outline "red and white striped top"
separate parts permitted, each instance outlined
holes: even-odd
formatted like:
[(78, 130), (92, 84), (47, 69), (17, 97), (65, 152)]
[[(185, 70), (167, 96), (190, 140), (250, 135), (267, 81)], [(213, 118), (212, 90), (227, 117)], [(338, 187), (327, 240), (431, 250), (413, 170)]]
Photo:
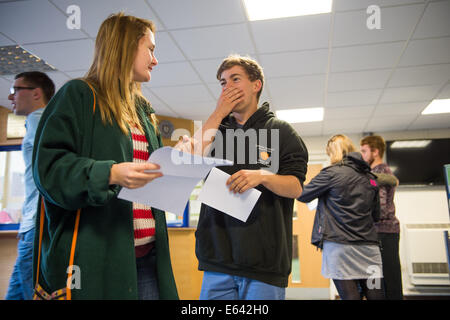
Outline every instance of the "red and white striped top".
[[(155, 240), (155, 221), (150, 206), (133, 202), (133, 214), (134, 236), (136, 255), (138, 257), (145, 255), (151, 248), (150, 244)], [(148, 148), (148, 142), (145, 135), (136, 127), (131, 127), (133, 147), (133, 162), (138, 163), (143, 163), (147, 161), (149, 157)]]

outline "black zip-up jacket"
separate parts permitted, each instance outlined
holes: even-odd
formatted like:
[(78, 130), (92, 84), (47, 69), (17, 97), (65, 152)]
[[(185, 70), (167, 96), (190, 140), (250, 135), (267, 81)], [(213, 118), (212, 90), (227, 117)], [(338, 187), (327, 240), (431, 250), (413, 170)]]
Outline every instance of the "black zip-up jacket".
[[(202, 204), (201, 211), (196, 233), (196, 254), (199, 261), (199, 270), (211, 271), (245, 277), (281, 287), (286, 287), (291, 270), (292, 250), (292, 216), (294, 199), (278, 196), (260, 184), (256, 188), (262, 192), (248, 219), (245, 223), (206, 205)], [(294, 129), (287, 123), (276, 118), (269, 108), (266, 102), (251, 116), (243, 126), (239, 126), (232, 116), (226, 117), (220, 126), (212, 148), (211, 156), (234, 160), (234, 165), (219, 168), (231, 175), (242, 169), (259, 169), (264, 168), (280, 175), (292, 175), (298, 178), (302, 186), (306, 175), (308, 156), (306, 147)], [(247, 136), (244, 145), (244, 132)]]
[(313, 228), (311, 244), (321, 248), (324, 240), (347, 244), (378, 244), (377, 234), (373, 223), (379, 220), (380, 210), (378, 188), (375, 175), (370, 172), (370, 168), (359, 152), (352, 152), (343, 158), (342, 162), (326, 167), (305, 186), (302, 195), (297, 199), (302, 202), (309, 202), (316, 198), (319, 199)]

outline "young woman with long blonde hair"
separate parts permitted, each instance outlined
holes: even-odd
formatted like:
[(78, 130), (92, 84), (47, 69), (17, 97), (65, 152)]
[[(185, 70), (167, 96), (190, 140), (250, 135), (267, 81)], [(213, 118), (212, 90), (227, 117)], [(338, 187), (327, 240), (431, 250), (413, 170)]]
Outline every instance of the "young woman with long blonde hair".
[(158, 165), (146, 162), (150, 154), (162, 145), (153, 110), (150, 104), (141, 93), (140, 83), (150, 81), (152, 70), (158, 63), (154, 54), (155, 46), (154, 25), (151, 21), (119, 13), (110, 16), (101, 24), (96, 40), (94, 60), (85, 78), (68, 81), (50, 102), (42, 117), (37, 133), (37, 141), (33, 158), (34, 178), (42, 197), (41, 207), (42, 212), (37, 222), (41, 232), (36, 232), (34, 275), (36, 299), (59, 298), (75, 299), (174, 299), (178, 297), (171, 267), (166, 224), (164, 212), (147, 206), (118, 199), (117, 195), (121, 187), (134, 188), (140, 187), (161, 176)]
[(378, 239), (374, 224), (379, 218), (379, 204), (378, 189), (375, 175), (370, 172), (370, 168), (349, 138), (344, 135), (340, 134), (331, 137), (327, 144), (326, 150), (332, 164), (325, 168), (304, 187), (302, 195), (297, 200), (304, 202), (309, 202), (316, 198), (319, 198), (312, 234), (312, 243), (323, 250), (322, 275), (327, 278), (333, 279), (341, 299), (360, 299), (364, 296), (368, 299), (384, 299), (384, 293), (382, 283), (382, 265)]

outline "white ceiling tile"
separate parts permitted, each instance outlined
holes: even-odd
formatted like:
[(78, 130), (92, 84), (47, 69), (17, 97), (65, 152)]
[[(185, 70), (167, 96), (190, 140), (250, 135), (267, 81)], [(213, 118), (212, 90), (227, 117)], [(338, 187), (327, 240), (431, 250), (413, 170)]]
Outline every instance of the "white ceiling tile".
[(66, 82), (71, 79), (66, 75), (61, 72), (55, 71), (53, 72), (46, 72), (46, 73), (53, 82), (54, 82), (56, 91), (66, 83)]
[(161, 24), (144, 0), (129, 0), (125, 1), (121, 0), (97, 0), (93, 1), (89, 0), (53, 0), (56, 6), (64, 12), (66, 12), (68, 6), (73, 5), (77, 5), (80, 7), (81, 15), (81, 29), (87, 32), (91, 37), (95, 38), (102, 22), (110, 15), (122, 11), (126, 14), (135, 16), (151, 20), (155, 23), (157, 30), (161, 30), (163, 29)]
[(354, 72), (332, 73), (329, 75), (328, 86), (328, 92), (344, 91), (357, 90), (372, 89), (383, 88), (385, 85), (390, 73), (390, 69), (384, 69), (382, 70), (378, 70), (362, 71)]
[(365, 9), (371, 5), (384, 6), (404, 5), (418, 3), (423, 3), (423, 0), (333, 0), (333, 11), (343, 11), (359, 9)]
[(437, 129), (448, 128), (450, 128), (450, 113), (445, 113), (447, 114), (424, 115), (420, 115), (408, 128), (408, 130)]
[(45, 0), (35, 0), (33, 1), (28, 1), (6, 2), (0, 3), (0, 10), (1, 14), (0, 23), (0, 31), (19, 44), (30, 43), (34, 43), (46, 41), (55, 41), (69, 39), (75, 39), (86, 38), (86, 35), (79, 30), (75, 29), (68, 29), (66, 25), (67, 17), (49, 2)]
[(224, 57), (232, 53), (238, 53), (242, 55), (250, 54), (251, 56), (255, 51), (246, 24), (236, 24), (234, 25), (221, 26), (206, 28), (201, 28), (181, 30), (171, 32), (175, 39), (175, 40), (189, 59), (203, 59)]
[(410, 124), (414, 121), (417, 115), (389, 116), (375, 117), (371, 118), (368, 124), (365, 129), (365, 131), (373, 131), (371, 132), (380, 131), (397, 131), (406, 130)]
[(168, 29), (188, 28), (192, 27), (218, 25), (245, 22), (246, 18), (240, 0), (191, 0), (187, 1), (183, 0), (148, 0), (148, 2), (162, 20)]
[(207, 85), (210, 90), (212, 93), (214, 98), (217, 99), (218, 99), (222, 91), (220, 84), (218, 82), (216, 83), (208, 83)]
[(163, 87), (151, 88), (151, 91), (164, 102), (170, 106), (170, 108), (176, 112), (178, 108), (182, 108), (181, 106), (186, 103), (211, 101), (213, 98), (207, 89), (204, 85), (191, 85), (187, 86)]
[(439, 85), (434, 85), (430, 86), (418, 86), (404, 87), (390, 88), (386, 88), (380, 101), (381, 104), (390, 103), (408, 102), (421, 101), (429, 101), (434, 98), (441, 86)]
[(172, 110), (163, 102), (149, 89), (144, 86), (142, 86), (142, 93), (148, 100), (151, 104), (153, 109), (155, 110), (155, 114), (158, 115), (162, 115), (174, 117), (179, 117), (179, 115)]
[(319, 49), (328, 48), (331, 14), (320, 14), (316, 15), (289, 18), (250, 22), (256, 44), (259, 53), (267, 53), (287, 51), (293, 51), (309, 49)]
[(325, 75), (310, 75), (312, 76), (291, 77), (267, 79), (266, 84), (270, 91), (273, 103), (272, 107), (276, 110), (290, 108), (317, 107), (323, 107), (324, 90), (325, 82)]
[(192, 63), (202, 79), (207, 83), (209, 84), (211, 83), (218, 87), (219, 87), (218, 81), (216, 77), (216, 74), (219, 67), (223, 60), (223, 58), (218, 58), (220, 59), (197, 60), (193, 60)]
[(325, 108), (324, 115), (324, 121), (330, 120), (337, 119), (345, 119), (362, 118), (369, 117), (374, 109), (374, 106), (362, 106), (360, 107), (343, 107)]
[(155, 55), (158, 61), (161, 63), (180, 61), (184, 61), (186, 59), (170, 37), (167, 32), (156, 32), (155, 37), (156, 46), (155, 49)]
[(84, 39), (80, 40), (76, 40), (60, 42), (41, 43), (39, 44), (23, 45), (24, 49), (36, 55), (59, 70), (63, 71), (84, 70), (89, 68), (93, 60), (94, 46), (94, 41), (90, 39)]
[(424, 8), (424, 4), (387, 8), (383, 8), (380, 12), (381, 29), (369, 29), (367, 26), (367, 20), (369, 16), (366, 12), (366, 10), (337, 13), (336, 12), (333, 37), (333, 46), (339, 46), (394, 41), (407, 40), (410, 34), (418, 20)]
[(450, 63), (450, 36), (445, 38), (414, 40), (410, 41), (406, 50), (400, 61), (399, 66), (411, 66), (418, 65), (427, 64)]
[(260, 96), (259, 103), (259, 105), (262, 105), (262, 103), (266, 102), (270, 104), (271, 107), (272, 105), (272, 100), (271, 98), (268, 94), (268, 90), (265, 90), (265, 86)]
[(380, 104), (375, 108), (374, 116), (378, 117), (389, 116), (414, 115), (419, 115), (425, 108), (429, 103), (429, 101), (420, 101), (418, 102), (403, 103), (387, 104)]
[(5, 75), (1, 76), (2, 78), (3, 79), (11, 83), (15, 81), (14, 80), (15, 75), (14, 75), (8, 74), (10, 75)]
[(163, 105), (156, 105), (156, 107), (155, 114), (158, 120), (158, 116), (167, 116), (177, 118), (179, 117), (179, 115), (175, 113), (171, 110), (165, 106)]
[(448, 83), (438, 95), (436, 98), (441, 99), (450, 99), (450, 83)]
[(149, 83), (144, 84), (145, 86), (149, 86), (150, 88), (166, 86), (175, 86), (201, 83), (200, 79), (191, 66), (188, 62), (174, 62), (170, 63), (162, 63), (157, 65), (152, 71), (151, 75), (152, 75), (151, 79)]
[[(340, 120), (333, 119), (324, 121), (323, 126), (323, 133), (324, 135), (347, 134), (352, 133), (363, 132), (364, 127), (368, 120), (368, 117), (360, 117), (362, 118), (346, 119), (338, 119)], [(324, 148), (325, 150), (325, 145)]]
[(347, 71), (373, 69), (386, 68), (393, 68), (400, 55), (405, 42), (398, 42), (394, 43), (390, 43), (366, 45), (337, 48), (332, 49), (331, 66), (331, 72)]
[(7, 38), (1, 34), (0, 35), (0, 46), (7, 46), (14, 45), (15, 43)]
[(66, 71), (65, 73), (72, 79), (84, 77), (87, 74), (88, 70), (78, 70), (76, 71)]
[(327, 96), (327, 103), (326, 107), (354, 106), (362, 106), (375, 105), (378, 100), (382, 90), (380, 89), (375, 89), (373, 90), (346, 91), (344, 92), (329, 92)]
[(323, 124), (322, 122), (312, 122), (308, 123), (294, 123), (290, 125), (297, 131), (297, 132), (300, 136), (300, 137), (321, 135)]
[(274, 77), (293, 76), (326, 73), (328, 60), (328, 49), (321, 49), (319, 50), (313, 50), (293, 52), (269, 54), (264, 54), (260, 55), (260, 62), (264, 70), (265, 77), (268, 78)]
[(423, 16), (412, 38), (438, 37), (439, 36), (450, 36), (450, 20), (448, 16), (450, 12), (450, 1), (444, 1), (440, 2), (433, 2), (429, 3)]
[(211, 101), (206, 101), (203, 102), (188, 103), (181, 105), (177, 108), (177, 113), (179, 113), (180, 117), (193, 120), (206, 120), (211, 115), (215, 108), (215, 102)]
[(438, 84), (442, 84), (450, 79), (450, 64), (442, 64), (438, 65), (432, 65), (413, 67), (407, 67), (397, 68), (394, 73), (388, 84), (389, 87), (412, 86), (429, 85)]

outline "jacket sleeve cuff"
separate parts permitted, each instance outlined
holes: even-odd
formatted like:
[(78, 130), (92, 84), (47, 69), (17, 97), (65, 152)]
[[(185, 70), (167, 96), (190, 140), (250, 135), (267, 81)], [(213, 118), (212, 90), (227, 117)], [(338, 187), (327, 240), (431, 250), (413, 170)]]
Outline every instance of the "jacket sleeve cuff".
[(90, 204), (94, 206), (99, 206), (103, 205), (109, 201), (112, 197), (117, 195), (119, 188), (114, 188), (111, 186), (109, 184), (110, 173), (112, 165), (116, 163), (115, 161), (110, 160), (106, 161), (95, 161), (92, 166), (90, 171), (87, 189), (88, 189), (88, 195)]

